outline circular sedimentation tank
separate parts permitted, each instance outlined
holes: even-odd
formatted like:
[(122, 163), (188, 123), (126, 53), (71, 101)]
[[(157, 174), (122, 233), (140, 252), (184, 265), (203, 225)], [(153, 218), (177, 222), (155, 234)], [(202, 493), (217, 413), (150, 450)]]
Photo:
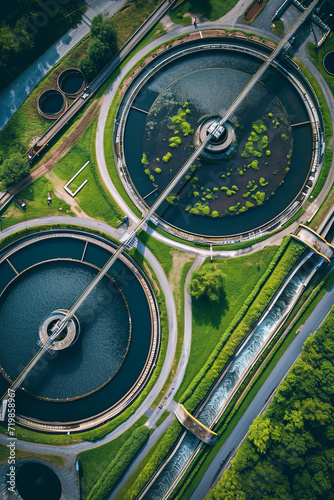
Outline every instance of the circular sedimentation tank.
[(69, 68), (61, 73), (58, 77), (57, 84), (59, 88), (64, 94), (70, 98), (76, 98), (84, 88), (86, 84), (85, 78), (82, 72), (75, 68)]
[(48, 89), (41, 94), (38, 98), (37, 103), (38, 111), (44, 118), (49, 119), (56, 119), (60, 117), (62, 113), (66, 110), (67, 106), (67, 101), (65, 95), (57, 89)]
[[(215, 243), (248, 239), (276, 227), (296, 212), (307, 197), (319, 166), (320, 135), (322, 120), (317, 114), (318, 105), (311, 88), (294, 64), (285, 59), (275, 61), (234, 112), (217, 138), (213, 138), (175, 189), (156, 212), (156, 223), (170, 232), (193, 241), (211, 241)], [(128, 193), (139, 208), (144, 212), (150, 207), (206, 136), (209, 128), (230, 106), (263, 63), (272, 49), (264, 44), (233, 38), (217, 38), (213, 37), (174, 45), (149, 60), (143, 70), (136, 74), (128, 85), (118, 111), (114, 136), (115, 151), (119, 157), (118, 166), (121, 179)]]
[(26, 462), (18, 466), (16, 477), (16, 488), (22, 500), (60, 500), (62, 492), (61, 483), (56, 473), (49, 467), (39, 462)]
[(324, 56), (323, 63), (324, 68), (328, 74), (332, 75), (333, 77), (334, 73), (334, 51), (330, 51)]
[[(53, 431), (66, 430), (83, 430), (99, 424), (118, 414), (137, 397), (147, 382), (155, 366), (160, 344), (160, 332), (158, 311), (154, 296), (144, 274), (131, 258), (123, 253), (78, 309), (73, 319), (30, 373), (16, 392), (16, 410), (18, 422), (29, 427)], [(0, 253), (0, 332), (0, 388), (2, 395), (34, 356), (50, 334), (55, 323), (67, 313), (115, 251), (115, 246), (103, 239), (80, 232), (50, 232), (38, 236), (21, 240)]]

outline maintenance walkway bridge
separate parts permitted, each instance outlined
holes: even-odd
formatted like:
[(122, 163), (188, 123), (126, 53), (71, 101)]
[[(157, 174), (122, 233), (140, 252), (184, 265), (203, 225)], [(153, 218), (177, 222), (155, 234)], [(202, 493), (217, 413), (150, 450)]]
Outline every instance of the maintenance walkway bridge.
[(329, 243), (321, 236), (310, 228), (300, 223), (297, 234), (292, 234), (291, 236), (313, 250), (316, 253), (329, 262), (331, 262), (331, 260), (334, 256), (334, 246)]

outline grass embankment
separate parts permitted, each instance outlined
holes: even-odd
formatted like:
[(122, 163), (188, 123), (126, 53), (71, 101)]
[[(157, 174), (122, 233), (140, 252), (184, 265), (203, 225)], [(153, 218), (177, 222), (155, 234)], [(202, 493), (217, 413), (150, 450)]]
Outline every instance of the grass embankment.
[[(28, 451), (24, 451), (17, 449), (15, 451), (15, 457), (16, 461), (24, 458), (28, 458), (30, 460), (38, 460), (36, 461), (44, 460), (49, 462), (53, 465), (58, 468), (64, 467), (66, 464), (66, 458), (63, 456), (54, 454), (50, 454), (36, 453)], [(0, 445), (0, 465), (6, 463), (9, 457), (9, 448), (1, 443)]]
[[(15, 152), (19, 151), (23, 154), (28, 148), (33, 138), (40, 136), (49, 128), (53, 121), (47, 120), (41, 117), (37, 110), (36, 101), (38, 96), (45, 90), (51, 88), (57, 88), (57, 78), (61, 72), (70, 67), (77, 68), (80, 58), (86, 54), (90, 36), (88, 35), (72, 49), (48, 72), (32, 91), (24, 102), (15, 113), (0, 133), (0, 150), (3, 154), (3, 160)], [(127, 6), (113, 17), (117, 34), (118, 44), (120, 49), (161, 1), (157, 0), (139, 0), (132, 5)], [(151, 32), (149, 40), (144, 39), (146, 44), (153, 38)], [(160, 25), (159, 32), (159, 36), (164, 32)], [(69, 104), (73, 101), (68, 100)]]
[(27, 98), (14, 114), (5, 126), (0, 133), (0, 149), (3, 153), (3, 159), (7, 158), (13, 153), (18, 151), (23, 154), (29, 147), (33, 139), (42, 135), (51, 125), (53, 121), (44, 119), (37, 111), (36, 101), (39, 95), (45, 90), (52, 88), (57, 88), (57, 79), (60, 73), (66, 69), (72, 67), (77, 68), (79, 59), (87, 51), (88, 37), (85, 37), (47, 73), (31, 92)]
[(83, 499), (87, 498), (90, 492), (96, 483), (98, 479), (103, 473), (132, 434), (134, 430), (143, 425), (148, 417), (142, 416), (133, 426), (118, 437), (106, 444), (78, 454), (77, 458), (79, 458), (82, 466), (82, 497)]
[(274, 344), (267, 347), (265, 351), (244, 381), (230, 402), (216, 426), (215, 429), (220, 436), (219, 441), (212, 447), (207, 447), (203, 448), (188, 470), (177, 490), (174, 494), (176, 500), (180, 498), (184, 500), (188, 499), (200, 481), (216, 455), (231, 433), (278, 362), (286, 350), (297, 335), (301, 327), (305, 323), (309, 316), (332, 285), (334, 281), (334, 271), (321, 279), (317, 287), (313, 278), (287, 319), (276, 334)]
[(266, 270), (277, 250), (277, 247), (272, 246), (248, 256), (231, 259), (214, 259), (212, 266), (221, 270), (224, 274), (224, 291), (218, 304), (214, 303), (192, 300), (192, 313), (193, 317), (192, 330), (192, 339), (190, 356), (185, 375), (177, 395), (179, 395), (183, 393), (203, 366), (217, 344), (224, 334), (232, 320)]
[(272, 24), (271, 29), (272, 27), (272, 32), (277, 36), (281, 37), (283, 35), (284, 31), (284, 21), (281, 19), (279, 19)]
[[(59, 187), (59, 179), (53, 177), (53, 173), (57, 174), (58, 166), (65, 171), (61, 177), (65, 180), (64, 185), (89, 158), (90, 166), (80, 175), (82, 176), (89, 170), (90, 174), (86, 177), (89, 181), (83, 190), (72, 200), (72, 204), (84, 212), (91, 217), (104, 221), (114, 226), (118, 226), (118, 220), (122, 218), (123, 214), (104, 186), (97, 168), (95, 149), (95, 137), (97, 125), (97, 117), (94, 122), (87, 130), (84, 135), (58, 163), (48, 175), (54, 181), (46, 180), (45, 178), (34, 181), (32, 185), (22, 191), (20, 195), (26, 202), (29, 209), (25, 215), (12, 203), (4, 213), (9, 217), (2, 223), (4, 228), (28, 218), (29, 219), (49, 215), (65, 214), (74, 216), (78, 212), (73, 212), (68, 204), (55, 196), (51, 206), (46, 205), (48, 192), (52, 192), (55, 186)], [(120, 66), (121, 69), (137, 51), (165, 32), (162, 26), (159, 22)], [(121, 70), (117, 69), (108, 79), (95, 96), (97, 102)], [(75, 119), (66, 132), (65, 137), (76, 127), (84, 112), (83, 110)], [(64, 136), (54, 144), (45, 158), (45, 160), (55, 153), (59, 145), (63, 141)], [(110, 134), (106, 133), (106, 143), (111, 146), (112, 153), (112, 128)], [(99, 203), (93, 203), (99, 195)], [(41, 164), (42, 160), (35, 165)], [(1, 141), (1, 131), (0, 133), (0, 145)]]
[(150, 432), (146, 426), (141, 426), (134, 431), (118, 452), (114, 459), (110, 462), (98, 481), (88, 496), (88, 500), (105, 500), (107, 496), (113, 489), (142, 447), (149, 436)]
[(229, 12), (236, 4), (238, 0), (224, 0), (223, 2), (220, 0), (191, 0), (189, 1), (181, 1), (177, 3), (175, 7), (171, 9), (168, 13), (173, 22), (185, 26), (192, 24), (192, 15), (197, 15), (197, 22), (200, 22), (205, 19), (211, 21), (215, 21)]

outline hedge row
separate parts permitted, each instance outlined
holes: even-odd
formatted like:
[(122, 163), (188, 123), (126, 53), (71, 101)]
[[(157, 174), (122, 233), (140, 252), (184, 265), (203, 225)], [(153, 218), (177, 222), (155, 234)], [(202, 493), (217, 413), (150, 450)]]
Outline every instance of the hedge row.
[[(136, 499), (149, 480), (173, 448), (182, 431), (182, 426), (175, 419), (163, 436), (159, 446), (151, 458), (134, 483), (124, 496), (122, 500), (132, 500)], [(93, 500), (96, 500), (95, 496)], [(91, 500), (89, 496), (89, 500)]]
[[(252, 326), (256, 323), (274, 295), (294, 265), (305, 251), (305, 247), (297, 241), (292, 241), (289, 236), (282, 244), (267, 270), (228, 329), (223, 338), (219, 343), (207, 362), (189, 387), (182, 396), (180, 401), (185, 405), (189, 412), (193, 412), (206, 395), (225, 365), (238, 347), (249, 331)], [(225, 340), (228, 335), (230, 337), (227, 342)]]
[(104, 471), (97, 483), (95, 484), (86, 500), (103, 500), (108, 497), (108, 496), (116, 484), (122, 476), (149, 436), (150, 430), (144, 425), (135, 430), (129, 439), (123, 445), (109, 465)]

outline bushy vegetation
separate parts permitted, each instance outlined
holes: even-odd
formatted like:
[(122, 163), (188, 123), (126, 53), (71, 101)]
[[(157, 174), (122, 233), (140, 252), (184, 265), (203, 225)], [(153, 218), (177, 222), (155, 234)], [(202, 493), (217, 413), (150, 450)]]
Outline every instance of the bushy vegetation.
[(271, 404), (264, 414), (256, 419), (251, 427), (246, 441), (239, 449), (234, 460), (216, 487), (209, 495), (208, 499), (243, 499), (247, 498), (258, 499), (276, 498), (290, 500), (301, 500), (307, 498), (311, 500), (325, 500), (333, 497), (334, 481), (334, 393), (333, 389), (334, 371), (334, 310), (320, 329), (306, 340), (301, 356), (292, 368), (286, 379), (281, 385)]
[[(16, 183), (29, 173), (30, 168), (26, 158), (21, 154), (21, 153), (17, 152), (12, 154), (9, 158), (5, 159), (0, 166), (0, 186), (6, 189), (12, 185)], [(0, 151), (0, 162), (2, 161)]]
[(117, 38), (112, 18), (103, 19), (103, 14), (99, 14), (93, 18), (91, 28), (91, 38), (88, 47), (87, 53), (79, 62), (79, 68), (90, 82), (104, 67), (117, 51)]
[(169, 163), (167, 162), (172, 158), (172, 154), (169, 152), (167, 152), (166, 155), (163, 156), (162, 159), (165, 163)]
[(204, 366), (184, 393), (179, 401), (184, 404), (191, 413), (203, 398), (227, 362), (250, 330), (259, 318), (288, 274), (305, 250), (304, 246), (294, 241), (290, 241), (290, 238), (285, 238), (271, 263), (268, 267), (267, 271), (263, 276), (245, 302), (225, 333), (224, 338), (220, 341)]
[(149, 436), (150, 433), (149, 428), (143, 425), (135, 430), (129, 439), (124, 444), (105, 470), (98, 481), (92, 489), (86, 500), (105, 500), (139, 451)]
[(212, 302), (218, 302), (222, 292), (224, 276), (222, 272), (219, 268), (215, 268), (210, 265), (206, 265), (192, 272), (191, 279), (188, 284), (188, 290), (194, 299), (207, 299)]

